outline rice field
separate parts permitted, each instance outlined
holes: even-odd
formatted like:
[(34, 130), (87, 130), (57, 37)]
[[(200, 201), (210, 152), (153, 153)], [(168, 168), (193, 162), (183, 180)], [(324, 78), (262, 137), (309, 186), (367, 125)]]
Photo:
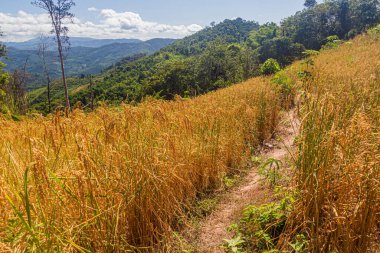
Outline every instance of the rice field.
[(341, 253), (356, 252), (368, 252), (375, 243), (379, 245), (380, 217), (380, 60), (380, 37), (366, 34), (333, 50), (322, 51), (318, 56), (292, 66), (289, 71), (294, 78), (299, 80), (300, 90), (303, 91), (300, 112), (302, 126), (299, 138), (299, 154), (296, 166), (298, 201), (292, 216), (288, 220), (288, 228), (281, 242), (284, 247), (288, 247), (288, 239), (298, 233), (305, 235), (308, 241), (308, 251), (313, 252), (337, 252)]
[(178, 99), (168, 102), (149, 99), (137, 106), (124, 105), (112, 108), (102, 107), (88, 114), (76, 109), (68, 118), (58, 112), (47, 117), (36, 116), (16, 122), (0, 118), (0, 252), (158, 252), (170, 238), (173, 232), (182, 226), (187, 212), (199, 193), (217, 188), (221, 185), (224, 176), (244, 166), (249, 156), (261, 142), (271, 137), (278, 123), (280, 104), (277, 91), (268, 78), (257, 78), (246, 82), (193, 99)]

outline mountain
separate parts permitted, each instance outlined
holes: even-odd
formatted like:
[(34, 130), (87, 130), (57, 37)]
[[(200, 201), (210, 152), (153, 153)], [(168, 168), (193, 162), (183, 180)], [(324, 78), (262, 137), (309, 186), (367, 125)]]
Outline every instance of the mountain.
[[(116, 43), (127, 43), (129, 44), (140, 43), (144, 42), (142, 40), (134, 39), (99, 39), (80, 37), (71, 37), (70, 39), (71, 47), (88, 47), (95, 48)], [(40, 38), (36, 38), (23, 42), (9, 42), (3, 43), (8, 47), (10, 47), (15, 48), (21, 50), (35, 50), (40, 42)], [(54, 43), (53, 38), (52, 36), (50, 40), (52, 45), (50, 50), (54, 50)]]
[[(84, 44), (93, 46), (103, 44), (105, 45), (98, 47), (89, 47), (77, 46), (73, 47), (68, 51), (67, 58), (65, 63), (66, 67), (66, 72), (68, 76), (75, 76), (100, 73), (104, 69), (111, 66), (126, 57), (138, 54), (150, 54), (172, 43), (174, 39), (154, 39), (146, 41), (130, 41), (126, 43), (116, 42), (110, 44), (104, 44), (114, 41), (126, 41), (124, 40), (93, 40), (83, 39), (84, 43), (79, 43), (82, 39), (76, 39), (73, 42), (74, 45)], [(7, 56), (4, 61), (7, 65), (6, 69), (12, 71), (23, 66), (27, 59), (27, 71), (34, 76), (35, 81), (29, 83), (27, 89), (38, 88), (43, 82), (41, 81), (43, 72), (43, 68), (41, 60), (38, 55), (36, 49), (18, 49), (24, 46), (13, 47), (11, 46), (7, 48)], [(47, 51), (47, 61), (50, 66), (51, 78), (60, 78), (60, 67), (56, 51)]]

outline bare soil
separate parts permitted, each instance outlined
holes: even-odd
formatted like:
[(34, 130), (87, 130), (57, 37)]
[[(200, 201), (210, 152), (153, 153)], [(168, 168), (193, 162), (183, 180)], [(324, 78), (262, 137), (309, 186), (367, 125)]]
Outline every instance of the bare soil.
[[(196, 252), (203, 253), (221, 253), (225, 251), (220, 247), (224, 244), (224, 239), (230, 239), (235, 235), (226, 229), (238, 220), (246, 206), (253, 204), (262, 204), (271, 200), (271, 193), (270, 188), (264, 183), (264, 179), (258, 174), (257, 168), (252, 168), (240, 183), (230, 191), (223, 194), (220, 201), (214, 211), (200, 223), (197, 230), (191, 232), (193, 238), (191, 240), (195, 243)], [(261, 152), (262, 160), (264, 161), (269, 158), (273, 158), (282, 161), (283, 165), (288, 164), (289, 159), (292, 159), (294, 148), (294, 142), (299, 130), (299, 122), (297, 118), (295, 109), (284, 113), (283, 119), (276, 134), (276, 138), (265, 144)]]

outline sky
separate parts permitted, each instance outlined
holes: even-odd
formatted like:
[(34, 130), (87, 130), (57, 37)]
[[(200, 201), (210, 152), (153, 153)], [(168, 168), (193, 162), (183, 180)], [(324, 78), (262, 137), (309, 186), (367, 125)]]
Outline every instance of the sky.
[[(217, 23), (227, 19), (240, 17), (247, 20), (253, 20), (263, 23), (271, 21), (278, 23), (284, 18), (289, 16), (302, 9), (304, 0), (76, 0), (76, 6), (71, 10), (75, 15), (73, 24), (68, 24), (70, 36), (79, 37), (106, 38), (132, 38), (145, 40), (153, 38), (181, 38), (194, 33), (209, 25), (213, 21)], [(30, 4), (31, 0), (1, 0), (0, 19), (0, 30), (5, 34), (0, 40), (7, 41), (25, 41), (37, 37), (42, 33), (47, 34), (51, 29), (48, 16), (43, 11)]]

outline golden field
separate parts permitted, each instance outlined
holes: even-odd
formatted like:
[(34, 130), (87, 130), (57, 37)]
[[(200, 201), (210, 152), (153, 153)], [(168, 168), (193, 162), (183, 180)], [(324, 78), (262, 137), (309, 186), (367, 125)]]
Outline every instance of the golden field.
[(189, 100), (178, 99), (171, 102), (148, 100), (135, 107), (126, 105), (115, 108), (102, 107), (89, 114), (76, 110), (67, 118), (58, 113), (47, 117), (37, 117), (16, 122), (0, 118), (0, 252), (44, 252), (153, 252), (165, 243), (164, 238), (169, 238), (173, 230), (181, 226), (181, 218), (200, 192), (219, 187), (225, 174), (232, 173), (246, 162), (249, 155), (262, 141), (271, 137), (278, 123), (279, 105), (277, 92), (268, 78), (257, 78), (241, 84)]
[[(334, 49), (323, 51), (317, 56), (292, 66), (289, 70), (289, 74), (298, 79), (302, 96), (302, 102), (300, 113), (302, 124), (299, 140), (299, 156), (297, 162), (298, 201), (293, 214), (288, 220), (288, 228), (284, 237), (298, 233), (303, 233), (309, 241), (308, 246), (310, 252), (365, 252), (374, 245), (379, 238), (380, 224), (380, 63), (380, 36), (370, 33), (359, 37)], [(286, 247), (288, 241), (284, 239), (281, 243)]]
[[(218, 188), (226, 175), (234, 173), (246, 163), (248, 158), (263, 141), (272, 137), (278, 123), (281, 108), (293, 103), (273, 83), (270, 77), (262, 77), (192, 99), (177, 99), (173, 101), (161, 101), (149, 99), (137, 106), (101, 107), (89, 114), (76, 110), (67, 118), (58, 113), (47, 117), (37, 116), (16, 122), (0, 118), (0, 252), (161, 252), (175, 231), (184, 226), (187, 214), (200, 194)], [(309, 252), (337, 252), (341, 253), (375, 251), (379, 244), (380, 214), (380, 35), (366, 34), (332, 49), (322, 51), (317, 55), (295, 63), (282, 72), (296, 84), (300, 99), (298, 106), (302, 129), (297, 140), (298, 150), (295, 165), (295, 204), (281, 237), (275, 241), (286, 253), (297, 234), (303, 234), (307, 240), (306, 244)]]

